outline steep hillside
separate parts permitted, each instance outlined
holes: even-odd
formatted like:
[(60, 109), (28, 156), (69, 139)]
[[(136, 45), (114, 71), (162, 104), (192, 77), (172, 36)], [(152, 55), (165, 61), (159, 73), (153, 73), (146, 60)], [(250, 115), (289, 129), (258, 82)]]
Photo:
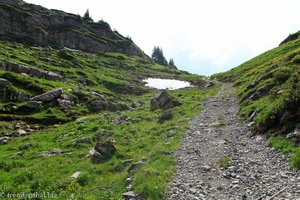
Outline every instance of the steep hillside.
[[(95, 23), (61, 11), (48, 10), (39, 6), (32, 5), (16, 0), (5, 0), (0, 3), (1, 13), (0, 70), (0, 185), (1, 195), (16, 194), (47, 194), (58, 199), (121, 199), (124, 192), (134, 192), (146, 199), (162, 199), (166, 192), (166, 183), (171, 180), (175, 167), (175, 161), (172, 154), (178, 147), (183, 133), (188, 127), (188, 119), (197, 114), (201, 107), (201, 102), (215, 93), (218, 87), (203, 88), (203, 77), (157, 64), (151, 59), (143, 54), (131, 41), (110, 30), (109, 25), (103, 22)], [(143, 79), (150, 77), (173, 78), (190, 81), (195, 87), (172, 91), (158, 95), (167, 101), (167, 108), (154, 109), (155, 104), (150, 106), (150, 101), (161, 105), (160, 100), (152, 97), (156, 95), (157, 90), (145, 86)], [(12, 200), (13, 196), (3, 196)]]
[[(278, 148), (285, 149), (286, 153), (291, 151), (293, 144), (284, 138), (286, 137), (291, 139), (295, 142), (299, 144), (300, 115), (300, 40), (297, 33), (284, 40), (280, 46), (254, 58), (227, 72), (214, 75), (218, 79), (225, 81), (233, 82), (238, 92), (238, 97), (240, 101), (241, 109), (241, 115), (248, 121), (254, 132), (259, 133), (267, 133), (270, 135), (278, 135), (280, 138), (273, 138), (270, 142)], [(298, 159), (300, 160), (300, 149), (298, 154)], [(296, 165), (300, 166), (300, 161)]]
[(89, 18), (83, 18), (78, 15), (71, 14), (56, 10), (49, 10), (40, 6), (28, 4), (21, 0), (2, 0), (0, 3), (0, 22), (1, 26), (0, 35), (0, 40), (10, 40), (24, 42), (32, 44), (45, 45), (57, 45), (89, 52), (109, 51), (141, 56), (145, 55), (133, 42), (130, 38), (125, 38), (116, 31), (112, 31), (108, 23), (103, 21), (95, 22)]

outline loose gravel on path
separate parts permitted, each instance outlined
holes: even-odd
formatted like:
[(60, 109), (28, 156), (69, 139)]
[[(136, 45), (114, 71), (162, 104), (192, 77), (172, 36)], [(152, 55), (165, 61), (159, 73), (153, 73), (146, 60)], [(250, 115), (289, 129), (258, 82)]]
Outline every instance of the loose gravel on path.
[(267, 146), (266, 139), (264, 136), (251, 136), (250, 132), (246, 124), (242, 123), (239, 118), (239, 106), (234, 94), (234, 90), (230, 84), (224, 84), (221, 90), (217, 96), (211, 98), (203, 104), (203, 109), (199, 115), (190, 122), (191, 126), (183, 138), (182, 143), (179, 149), (176, 153), (177, 163), (177, 167), (174, 179), (169, 185), (169, 194), (167, 199), (182, 200), (218, 199), (222, 200), (233, 199), (282, 199), (291, 200), (300, 199), (300, 172), (291, 168), (286, 158), (283, 157), (281, 153)]

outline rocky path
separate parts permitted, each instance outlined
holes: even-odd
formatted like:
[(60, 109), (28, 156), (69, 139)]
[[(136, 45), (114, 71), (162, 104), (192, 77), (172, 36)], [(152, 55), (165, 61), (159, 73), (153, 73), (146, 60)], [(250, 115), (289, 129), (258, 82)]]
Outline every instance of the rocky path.
[(238, 115), (239, 106), (234, 95), (234, 89), (228, 84), (224, 84), (218, 95), (212, 98), (204, 104), (204, 108), (198, 116), (190, 122), (191, 127), (184, 137), (180, 149), (176, 152), (177, 162), (177, 168), (173, 181), (169, 186), (169, 195), (167, 199), (183, 200), (212, 199), (218, 199), (222, 200), (233, 199), (284, 199), (289, 200), (300, 199), (300, 172), (290, 168), (287, 160), (278, 152), (273, 149), (266, 146), (266, 138), (259, 136), (252, 137), (246, 125), (240, 122)]

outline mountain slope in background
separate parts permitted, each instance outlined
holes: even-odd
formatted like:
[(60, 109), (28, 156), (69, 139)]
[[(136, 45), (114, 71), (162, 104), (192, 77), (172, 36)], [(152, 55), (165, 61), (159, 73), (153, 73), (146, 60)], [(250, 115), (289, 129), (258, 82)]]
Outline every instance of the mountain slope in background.
[(0, 36), (0, 40), (7, 40), (20, 41), (29, 43), (33, 43), (41, 45), (58, 45), (87, 52), (99, 52), (99, 51), (124, 53), (130, 55), (146, 56), (133, 42), (130, 38), (125, 38), (116, 31), (112, 31), (108, 23), (103, 21), (95, 22), (93, 20), (83, 18), (78, 15), (71, 14), (56, 10), (49, 10), (40, 6), (28, 4), (21, 0), (5, 0), (0, 2), (0, 21), (1, 25)]

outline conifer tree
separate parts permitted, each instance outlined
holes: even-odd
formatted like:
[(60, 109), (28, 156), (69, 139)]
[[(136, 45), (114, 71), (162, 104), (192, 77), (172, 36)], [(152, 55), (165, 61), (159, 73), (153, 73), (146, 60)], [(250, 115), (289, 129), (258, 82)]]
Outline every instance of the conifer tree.
[(163, 54), (163, 50), (158, 46), (157, 47), (155, 46), (152, 53), (152, 56), (151, 56), (154, 61), (159, 64), (166, 66), (168, 66), (168, 63), (166, 59)]
[(178, 68), (176, 66), (173, 59), (171, 58), (169, 61), (169, 66), (176, 69)]
[(89, 9), (87, 9), (83, 17), (83, 18), (88, 20), (91, 19), (89, 11)]

